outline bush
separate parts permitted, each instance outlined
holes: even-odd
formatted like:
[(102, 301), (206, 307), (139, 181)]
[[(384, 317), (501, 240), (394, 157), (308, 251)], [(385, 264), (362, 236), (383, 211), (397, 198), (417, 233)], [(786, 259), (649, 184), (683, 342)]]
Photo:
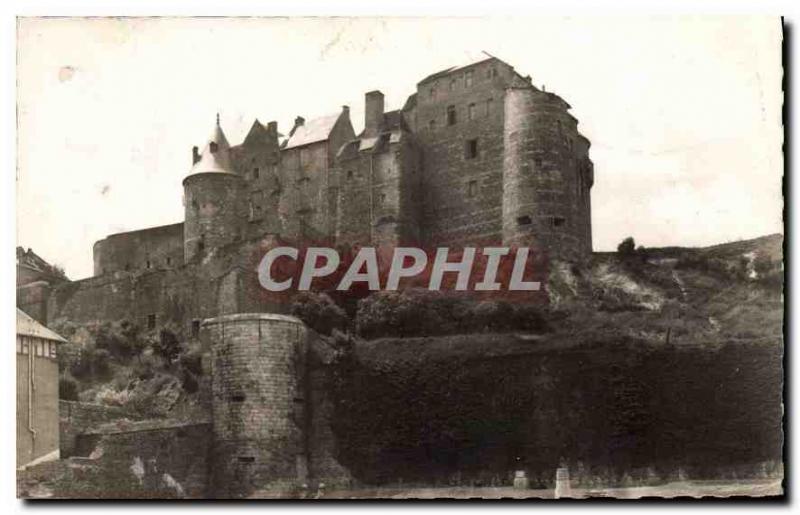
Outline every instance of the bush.
[(177, 359), (181, 352), (181, 346), (178, 337), (175, 332), (174, 332), (168, 328), (164, 328), (160, 330), (158, 339), (153, 344), (153, 349), (154, 353), (163, 358), (167, 365), (170, 365)]
[(65, 374), (59, 377), (59, 398), (63, 400), (74, 401), (78, 401), (78, 383), (72, 376)]
[(311, 328), (321, 334), (326, 335), (330, 335), (334, 329), (342, 330), (346, 329), (349, 321), (345, 311), (340, 307), (325, 293), (311, 292), (302, 292), (295, 297), (291, 306), (291, 313), (302, 321)]
[(139, 327), (126, 320), (118, 323), (105, 323), (97, 327), (95, 335), (95, 343), (98, 348), (107, 350), (115, 361), (122, 363), (126, 363), (133, 357), (141, 353), (145, 345), (145, 341), (139, 337)]
[(154, 354), (142, 354), (135, 363), (133, 367), (133, 372), (134, 376), (141, 380), (147, 380), (152, 379), (159, 370), (163, 369), (164, 365), (163, 358)]
[(636, 246), (633, 237), (627, 237), (618, 245), (617, 250), (618, 254), (625, 256), (629, 256), (634, 254)]
[(365, 338), (426, 336), (518, 330), (549, 330), (544, 313), (539, 306), (530, 304), (512, 304), (506, 301), (476, 301), (455, 295), (424, 290), (407, 290), (400, 292), (379, 292), (359, 301), (356, 319), (356, 331)]

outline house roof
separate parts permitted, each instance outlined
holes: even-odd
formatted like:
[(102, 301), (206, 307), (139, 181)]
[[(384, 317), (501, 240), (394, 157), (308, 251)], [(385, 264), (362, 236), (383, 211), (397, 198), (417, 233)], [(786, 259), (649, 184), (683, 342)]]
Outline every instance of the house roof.
[(68, 341), (53, 331), (38, 322), (17, 307), (17, 334), (27, 336), (36, 337), (48, 340), (65, 343)]
[(337, 113), (312, 119), (297, 127), (287, 140), (284, 148), (288, 149), (305, 145), (321, 141), (327, 140), (336, 123), (342, 113)]

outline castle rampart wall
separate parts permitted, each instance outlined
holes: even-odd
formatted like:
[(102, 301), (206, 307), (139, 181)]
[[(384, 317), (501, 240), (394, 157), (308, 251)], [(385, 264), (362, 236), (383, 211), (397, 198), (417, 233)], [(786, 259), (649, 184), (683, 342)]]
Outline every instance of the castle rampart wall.
[(94, 275), (98, 275), (125, 270), (132, 270), (177, 268), (183, 264), (183, 223), (168, 225), (121, 233), (111, 235), (106, 238), (95, 243), (93, 251), (94, 267)]

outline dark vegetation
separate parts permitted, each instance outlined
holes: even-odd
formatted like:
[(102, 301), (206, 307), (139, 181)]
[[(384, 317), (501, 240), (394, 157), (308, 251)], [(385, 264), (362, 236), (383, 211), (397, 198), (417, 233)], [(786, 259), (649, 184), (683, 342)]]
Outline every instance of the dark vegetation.
[(91, 402), (102, 402), (126, 408), (131, 416), (136, 418), (165, 416), (165, 406), (154, 401), (167, 386), (178, 387), (179, 394), (191, 395), (196, 393), (203, 373), (199, 344), (186, 341), (181, 332), (172, 327), (146, 332), (131, 322), (125, 320), (115, 323), (92, 324), (85, 326), (63, 323), (54, 327), (71, 342), (59, 347), (60, 397), (65, 400), (81, 400)]
[(609, 269), (659, 298), (656, 308), (588, 273), (590, 297), (574, 299), (558, 310), (537, 307), (527, 321), (510, 323), (515, 306), (491, 306), (416, 293), (383, 293), (360, 301), (355, 323), (359, 336), (371, 339), (340, 346), (332, 389), (335, 399), (334, 427), (342, 461), (361, 481), (373, 484), (508, 484), (514, 469), (526, 468), (535, 486), (552, 487), (554, 468), (563, 463), (587, 486), (655, 482), (688, 478), (745, 478), (777, 473), (782, 457), (782, 263), (771, 250), (781, 243), (771, 240), (752, 258), (741, 259), (742, 249), (682, 250), (671, 263), (658, 264), (659, 249), (637, 248), (631, 238), (614, 258), (605, 258)]

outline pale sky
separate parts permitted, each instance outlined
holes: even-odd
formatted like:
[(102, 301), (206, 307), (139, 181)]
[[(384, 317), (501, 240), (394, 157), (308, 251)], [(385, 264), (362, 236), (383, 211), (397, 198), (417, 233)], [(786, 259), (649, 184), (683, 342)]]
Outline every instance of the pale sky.
[(18, 107), (17, 242), (62, 267), (73, 280), (92, 275), (92, 244), (111, 233), (183, 221), (181, 181), (191, 167), (191, 146), (204, 144), (218, 111), (230, 143), (239, 144), (254, 119), (277, 122), (285, 134), (298, 114), (308, 118), (335, 112), (349, 104), (356, 133), (363, 127), (363, 94), (377, 88), (385, 93), (387, 110), (400, 108), (419, 80), (432, 72), (475, 59), (482, 50), (501, 58), (571, 104), (582, 133), (591, 140), (596, 181), (592, 193), (594, 250), (611, 250), (629, 234), (644, 246), (698, 246), (782, 232), (781, 25), (776, 18), (683, 17), (456, 19), (241, 18), (237, 19), (21, 19), (18, 34)]

